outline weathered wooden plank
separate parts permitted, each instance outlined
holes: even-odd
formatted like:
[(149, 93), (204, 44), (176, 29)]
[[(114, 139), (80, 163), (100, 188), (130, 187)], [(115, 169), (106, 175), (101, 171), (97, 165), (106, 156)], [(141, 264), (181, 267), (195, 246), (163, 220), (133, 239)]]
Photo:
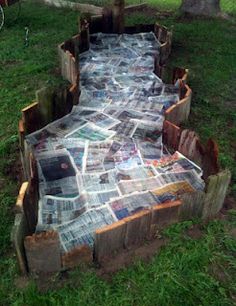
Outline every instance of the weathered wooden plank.
[(179, 67), (175, 67), (173, 70), (172, 79), (172, 83), (175, 84), (177, 80), (181, 79), (183, 83), (184, 82), (186, 84), (189, 72), (189, 70), (184, 68)]
[(22, 117), (25, 133), (28, 134), (33, 132), (42, 127), (39, 116), (38, 102), (33, 102), (33, 103), (26, 107), (22, 109)]
[(126, 248), (132, 245), (137, 244), (138, 244), (149, 237), (150, 233), (151, 212), (150, 210), (144, 210), (122, 220), (127, 223), (126, 224), (126, 230), (124, 242), (124, 245)]
[(219, 162), (218, 158), (219, 154), (218, 146), (214, 140), (210, 139), (209, 139), (206, 146), (205, 153), (203, 157), (202, 167), (203, 171), (203, 178), (205, 179), (209, 177), (207, 176), (213, 175), (218, 173), (220, 169)]
[(114, 0), (112, 8), (112, 15), (113, 31), (114, 33), (118, 33), (119, 34), (124, 33), (124, 27), (125, 29), (124, 20), (124, 13), (125, 1), (123, 0)]
[[(72, 101), (72, 106), (75, 105), (77, 105), (79, 102), (79, 88), (77, 84), (70, 86), (69, 92), (67, 96), (67, 103), (69, 109)], [(79, 77), (78, 75), (77, 80)], [(78, 81), (77, 83), (79, 83)]]
[(182, 131), (179, 144), (178, 151), (194, 162), (200, 166), (202, 166), (202, 162), (205, 151), (205, 150), (203, 146), (200, 142), (200, 140), (197, 134), (193, 131), (187, 130), (187, 129)]
[(231, 178), (231, 174), (229, 170), (225, 170), (217, 174), (209, 176), (207, 180), (206, 187), (206, 196), (203, 207), (203, 219), (208, 219), (213, 217), (219, 212), (223, 205), (224, 201), (227, 191)]
[(40, 119), (42, 126), (44, 126), (51, 122), (53, 119), (53, 104), (54, 92), (54, 88), (47, 86), (49, 87), (44, 87), (36, 91), (36, 99), (38, 103), (38, 107)]
[(169, 108), (166, 110), (165, 115), (166, 120), (167, 120), (177, 125), (187, 121), (190, 113), (191, 105), (192, 91), (186, 84), (186, 86), (188, 89), (186, 94), (184, 98), (182, 99), (177, 103), (173, 105)]
[(86, 265), (91, 264), (92, 264), (93, 260), (93, 254), (92, 250), (89, 246), (85, 245), (84, 245), (77, 247), (62, 256), (62, 267), (68, 269), (78, 267), (78, 266), (86, 264)]
[(89, 50), (90, 42), (89, 25), (87, 21), (88, 20), (83, 20), (81, 23), (80, 39), (79, 46), (79, 52), (81, 53), (86, 51)]
[(30, 274), (31, 273), (46, 273), (59, 272), (61, 268), (60, 245), (58, 233), (53, 231), (49, 231), (47, 232), (43, 232), (39, 234), (35, 234), (26, 237), (24, 242), (27, 259)]
[(170, 225), (179, 221), (179, 210), (181, 205), (181, 201), (173, 201), (175, 202), (170, 202), (156, 205), (152, 207), (152, 216), (151, 221), (150, 236), (153, 237), (156, 235), (157, 231)]
[(95, 232), (95, 257), (98, 262), (100, 262), (106, 258), (111, 256), (117, 251), (118, 251), (123, 248), (124, 244), (125, 235), (126, 229), (126, 223), (123, 221), (119, 221), (115, 223), (114, 223), (103, 228), (99, 229)]
[(166, 146), (175, 150), (178, 150), (180, 138), (181, 133), (181, 129), (179, 127), (172, 123), (166, 120), (165, 119), (163, 126), (163, 142)]
[(20, 157), (23, 172), (22, 175), (23, 176), (22, 179), (25, 180), (27, 179), (26, 164), (24, 157), (25, 153), (24, 140), (25, 142), (25, 132), (24, 123), (22, 119), (20, 121), (19, 119), (18, 130), (19, 143)]
[(186, 193), (180, 196), (180, 199), (182, 203), (179, 210), (179, 221), (192, 220), (190, 219), (197, 218), (201, 218), (202, 216), (203, 208), (203, 204), (205, 200), (205, 193), (201, 191), (195, 191), (197, 192)]
[(20, 212), (15, 215), (15, 218), (13, 227), (11, 233), (11, 241), (15, 250), (16, 255), (20, 270), (21, 274), (27, 274), (28, 269), (24, 246), (24, 239), (28, 232), (26, 220), (24, 214), (25, 213)]
[(99, 32), (103, 32), (103, 21), (104, 7), (103, 10), (102, 14), (91, 16), (90, 16), (88, 20), (89, 24), (89, 30), (90, 34), (93, 34)]
[(15, 209), (17, 210), (15, 211), (19, 213), (23, 212), (23, 205), (26, 194), (28, 187), (29, 183), (27, 182), (23, 182), (21, 186), (17, 197)]

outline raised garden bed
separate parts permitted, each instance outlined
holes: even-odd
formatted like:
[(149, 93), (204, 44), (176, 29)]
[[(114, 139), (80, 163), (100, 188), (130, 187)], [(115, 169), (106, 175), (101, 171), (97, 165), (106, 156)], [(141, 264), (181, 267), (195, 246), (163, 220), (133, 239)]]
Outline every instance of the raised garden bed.
[[(218, 149), (216, 144), (213, 140), (209, 140), (206, 146), (201, 143), (197, 135), (189, 130), (182, 130), (178, 125), (187, 119), (190, 111), (191, 90), (186, 83), (188, 70), (178, 68), (174, 70), (171, 78), (173, 83), (179, 82), (180, 94), (180, 101), (165, 111), (165, 119), (163, 129), (163, 142), (170, 151), (178, 151), (201, 167), (203, 171), (203, 178), (206, 184), (204, 190), (181, 194), (176, 201), (153, 206), (107, 226), (96, 230), (95, 235), (95, 243), (93, 249), (85, 245), (80, 246), (65, 254), (61, 255), (59, 238), (57, 232), (51, 231), (34, 234), (38, 217), (38, 177), (35, 157), (25, 141), (25, 136), (41, 128), (47, 124), (69, 113), (74, 105), (79, 103), (79, 53), (88, 49), (89, 45), (89, 28), (87, 23), (82, 25), (80, 34), (58, 46), (61, 64), (62, 76), (72, 84), (62, 90), (43, 89), (37, 93), (37, 102), (22, 110), (22, 119), (19, 124), (20, 149), (25, 182), (23, 183), (18, 196), (16, 206), (17, 212), (12, 233), (12, 238), (22, 273), (33, 272), (56, 272), (66, 268), (73, 268), (83, 262), (90, 263), (94, 261), (101, 263), (122, 249), (141, 244), (145, 241), (153, 238), (158, 230), (175, 222), (192, 219), (196, 217), (206, 219), (211, 218), (221, 209), (230, 179), (230, 174), (227, 170), (219, 172)], [(163, 78), (168, 70), (165, 65), (171, 50), (171, 41), (172, 33), (159, 25), (140, 26), (124, 28), (126, 33), (148, 32), (153, 31), (161, 43), (160, 56), (156, 57), (154, 73)], [(103, 30), (107, 23), (104, 18), (113, 24), (108, 15), (91, 19), (91, 33), (95, 28), (95, 23), (98, 30)], [(123, 31), (119, 21), (119, 32)], [(113, 28), (117, 29), (117, 24)]]

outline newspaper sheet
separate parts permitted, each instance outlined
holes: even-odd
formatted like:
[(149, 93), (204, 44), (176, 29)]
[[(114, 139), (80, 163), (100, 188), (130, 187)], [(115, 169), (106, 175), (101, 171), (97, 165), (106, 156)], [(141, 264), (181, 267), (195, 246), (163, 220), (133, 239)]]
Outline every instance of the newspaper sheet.
[(110, 209), (106, 206), (102, 206), (97, 209), (92, 209), (87, 211), (74, 220), (56, 227), (55, 228), (58, 232), (62, 248), (62, 252), (68, 252), (77, 246), (86, 244), (87, 245), (92, 246), (94, 242), (94, 234), (97, 229), (113, 223), (117, 220), (114, 216)]
[(155, 198), (152, 194), (151, 192), (147, 192), (143, 193), (135, 193), (131, 195), (127, 196), (120, 197), (116, 199), (113, 199), (109, 204), (110, 207), (114, 213), (117, 219), (120, 220), (133, 214), (134, 214), (139, 211), (146, 208), (146, 209), (156, 204), (156, 202)]
[(73, 198), (63, 198), (51, 196), (46, 196), (42, 198), (39, 203), (39, 209), (38, 218), (37, 231), (47, 230), (48, 229), (53, 228), (53, 226), (67, 222), (76, 218), (86, 211), (86, 207), (87, 201), (86, 197), (83, 195)]
[(104, 141), (109, 139), (115, 135), (115, 132), (110, 130), (106, 130), (98, 127), (95, 125), (91, 123), (85, 123), (87, 124), (73, 131), (65, 136), (67, 138), (71, 138), (84, 140), (97, 141)]

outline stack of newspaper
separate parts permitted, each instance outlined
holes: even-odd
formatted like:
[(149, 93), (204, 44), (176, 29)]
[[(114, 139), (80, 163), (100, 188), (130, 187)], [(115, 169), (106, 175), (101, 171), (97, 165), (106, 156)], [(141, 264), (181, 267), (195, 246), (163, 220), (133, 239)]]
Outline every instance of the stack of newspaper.
[(166, 85), (153, 73), (155, 57), (159, 56), (160, 44), (151, 32), (132, 35), (100, 34), (91, 35), (91, 45), (89, 51), (80, 54), (81, 88), (80, 104), (74, 107), (71, 113), (35, 132), (27, 136), (27, 141), (31, 146), (36, 158), (38, 167), (40, 200), (39, 205), (37, 231), (43, 231), (51, 229), (58, 231), (61, 243), (62, 252), (67, 252), (79, 245), (84, 244), (93, 245), (94, 239), (94, 234), (97, 229), (129, 216), (140, 210), (150, 208), (155, 205), (176, 200), (180, 194), (204, 189), (204, 182), (201, 178), (202, 170), (196, 165), (178, 152), (172, 155), (167, 151), (162, 142), (162, 133), (165, 109), (179, 101), (179, 85)]

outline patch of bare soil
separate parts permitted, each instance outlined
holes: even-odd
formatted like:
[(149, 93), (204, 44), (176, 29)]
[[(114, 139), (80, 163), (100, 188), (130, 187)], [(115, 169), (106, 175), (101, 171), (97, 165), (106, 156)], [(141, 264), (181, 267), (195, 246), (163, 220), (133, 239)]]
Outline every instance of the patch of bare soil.
[(121, 252), (112, 258), (107, 260), (102, 263), (100, 267), (96, 272), (98, 276), (101, 276), (109, 279), (112, 275), (125, 267), (126, 267), (134, 263), (138, 260), (143, 260), (141, 261), (147, 262), (156, 254), (160, 251), (161, 247), (162, 247), (168, 243), (168, 239), (155, 239), (146, 243), (145, 245), (139, 246), (133, 246), (132, 248), (121, 251)]
[(197, 240), (202, 238), (203, 234), (201, 227), (201, 225), (199, 224), (195, 224), (190, 228), (188, 229), (186, 233), (190, 238), (195, 239)]
[(14, 283), (15, 283), (16, 288), (21, 289), (19, 290), (23, 290), (27, 288), (29, 284), (30, 280), (29, 277), (25, 276), (20, 276), (16, 278)]

